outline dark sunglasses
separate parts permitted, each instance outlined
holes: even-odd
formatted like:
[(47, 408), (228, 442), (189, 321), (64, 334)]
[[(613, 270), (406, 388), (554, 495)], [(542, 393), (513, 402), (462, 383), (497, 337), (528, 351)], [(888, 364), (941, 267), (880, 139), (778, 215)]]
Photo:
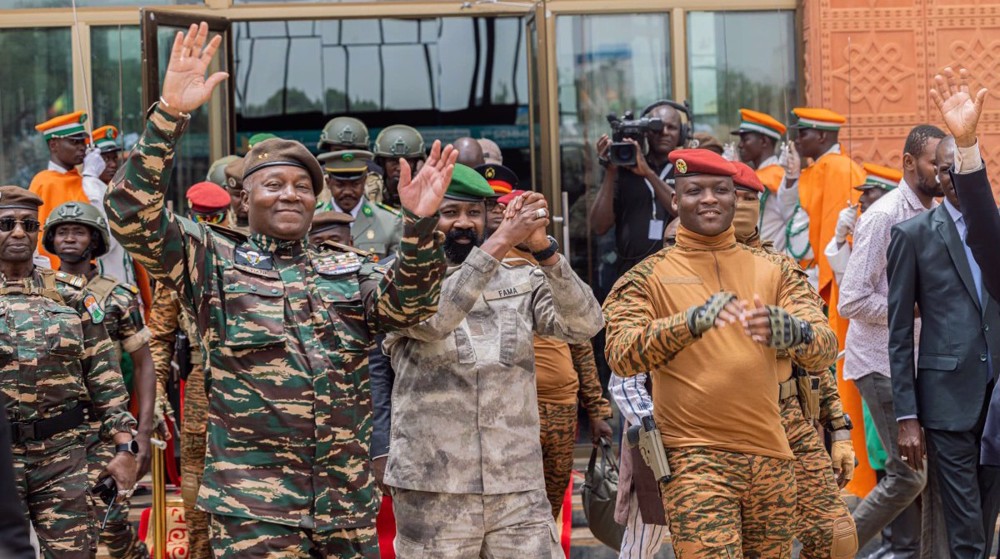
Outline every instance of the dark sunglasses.
[(41, 225), (39, 221), (35, 219), (22, 219), (20, 220), (12, 218), (0, 218), (0, 231), (5, 232), (11, 232), (19, 223), (26, 234), (27, 233), (33, 233), (38, 231)]
[(227, 214), (226, 210), (218, 213), (212, 214), (206, 214), (194, 213), (192, 216), (195, 222), (202, 223), (216, 224), (220, 224), (225, 218)]

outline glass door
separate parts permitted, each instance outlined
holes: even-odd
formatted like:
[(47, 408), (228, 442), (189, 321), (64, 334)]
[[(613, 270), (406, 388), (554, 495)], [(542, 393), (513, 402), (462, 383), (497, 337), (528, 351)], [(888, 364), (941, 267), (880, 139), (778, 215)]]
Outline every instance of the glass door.
[(212, 161), (234, 152), (235, 122), (233, 118), (233, 56), (229, 21), (225, 18), (143, 9), (141, 13), (141, 27), (143, 66), (142, 85), (143, 105), (148, 108), (159, 99), (161, 82), (176, 32), (187, 31), (190, 25), (204, 21), (208, 23), (211, 35), (221, 34), (223, 38), (220, 48), (212, 62), (209, 72), (226, 71), (231, 77), (217, 88), (208, 104), (193, 113), (191, 122), (178, 148), (167, 200), (173, 202), (175, 208), (182, 209), (185, 203), (184, 193), (189, 186), (204, 180)]

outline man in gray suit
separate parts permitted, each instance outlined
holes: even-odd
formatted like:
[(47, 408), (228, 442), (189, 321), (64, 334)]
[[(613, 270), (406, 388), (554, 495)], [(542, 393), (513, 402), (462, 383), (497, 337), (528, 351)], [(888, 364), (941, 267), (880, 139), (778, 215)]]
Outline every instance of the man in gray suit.
[(327, 185), (332, 197), (327, 207), (317, 209), (328, 211), (334, 211), (350, 214), (354, 219), (351, 229), (354, 247), (385, 257), (395, 252), (402, 238), (402, 214), (386, 206), (370, 202), (364, 194), (367, 177), (369, 172), (368, 163), (373, 157), (371, 152), (359, 150), (343, 150), (321, 154), (318, 158), (323, 165), (327, 176)]
[[(936, 163), (945, 198), (943, 205), (893, 227), (888, 251), (890, 360), (894, 408), (899, 427), (898, 445), (902, 459), (913, 468), (921, 470), (924, 454), (939, 473), (934, 477), (939, 484), (950, 552), (953, 559), (988, 559), (1000, 498), (1000, 469), (980, 465), (980, 444), (994, 382), (994, 364), (1000, 364), (1000, 307), (983, 287), (980, 270), (964, 240), (967, 228), (949, 172), (954, 158), (955, 139), (947, 136), (937, 147)], [(915, 306), (922, 321), (916, 367), (914, 336)]]

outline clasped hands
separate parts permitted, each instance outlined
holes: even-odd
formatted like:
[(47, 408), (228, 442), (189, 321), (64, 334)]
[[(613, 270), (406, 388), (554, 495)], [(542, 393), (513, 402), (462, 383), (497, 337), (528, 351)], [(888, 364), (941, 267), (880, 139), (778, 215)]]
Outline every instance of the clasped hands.
[(759, 344), (779, 349), (788, 349), (804, 342), (801, 323), (780, 307), (765, 304), (759, 296), (755, 295), (752, 304), (748, 301), (738, 299), (735, 294), (723, 291), (712, 295), (705, 304), (688, 309), (687, 324), (693, 335), (699, 337), (712, 328), (722, 328), (739, 323), (743, 328), (744, 333)]

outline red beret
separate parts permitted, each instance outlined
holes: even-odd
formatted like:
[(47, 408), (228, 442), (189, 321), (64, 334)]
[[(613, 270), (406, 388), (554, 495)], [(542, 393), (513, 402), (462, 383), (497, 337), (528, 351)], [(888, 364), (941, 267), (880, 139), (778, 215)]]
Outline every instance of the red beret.
[(713, 151), (705, 149), (677, 149), (669, 153), (669, 161), (675, 165), (675, 177), (700, 174), (724, 176), (732, 176), (736, 174), (736, 168), (732, 163)]
[(226, 190), (214, 183), (205, 181), (195, 184), (188, 189), (186, 196), (192, 211), (198, 213), (216, 213), (223, 209), (228, 208), (230, 204), (230, 197)]
[(755, 171), (746, 164), (741, 162), (732, 162), (736, 169), (736, 173), (733, 177), (733, 181), (736, 186), (745, 188), (756, 191), (760, 193), (764, 193), (764, 186)]
[(526, 191), (520, 190), (514, 190), (509, 193), (505, 195), (498, 198), (497, 203), (507, 205), (511, 203), (515, 198), (521, 195), (526, 193)]

